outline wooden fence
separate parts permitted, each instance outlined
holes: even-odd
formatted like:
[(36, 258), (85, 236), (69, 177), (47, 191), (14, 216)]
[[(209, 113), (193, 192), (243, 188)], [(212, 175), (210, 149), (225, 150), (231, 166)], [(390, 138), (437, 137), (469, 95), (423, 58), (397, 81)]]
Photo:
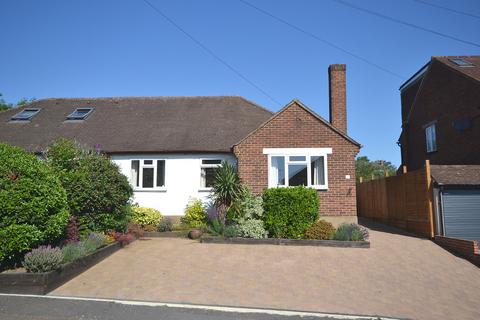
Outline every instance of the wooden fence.
[(429, 163), (427, 159), (425, 168), (395, 176), (370, 181), (357, 184), (357, 204), (358, 216), (372, 219), (396, 227), (409, 231), (418, 235), (430, 238), (434, 237), (433, 194)]

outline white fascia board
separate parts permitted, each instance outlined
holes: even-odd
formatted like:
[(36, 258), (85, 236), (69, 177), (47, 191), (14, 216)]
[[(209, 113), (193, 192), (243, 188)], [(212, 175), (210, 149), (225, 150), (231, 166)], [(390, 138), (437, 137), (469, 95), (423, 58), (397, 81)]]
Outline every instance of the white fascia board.
[(331, 154), (332, 152), (332, 148), (263, 148), (263, 154), (272, 155), (322, 155)]

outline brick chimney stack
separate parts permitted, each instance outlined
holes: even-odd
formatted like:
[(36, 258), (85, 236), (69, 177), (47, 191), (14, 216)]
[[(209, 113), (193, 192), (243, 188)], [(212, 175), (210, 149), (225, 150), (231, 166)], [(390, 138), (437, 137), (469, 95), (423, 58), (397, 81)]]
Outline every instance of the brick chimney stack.
[(347, 133), (346, 105), (346, 64), (334, 64), (329, 66), (329, 107), (330, 123), (335, 127), (344, 133)]

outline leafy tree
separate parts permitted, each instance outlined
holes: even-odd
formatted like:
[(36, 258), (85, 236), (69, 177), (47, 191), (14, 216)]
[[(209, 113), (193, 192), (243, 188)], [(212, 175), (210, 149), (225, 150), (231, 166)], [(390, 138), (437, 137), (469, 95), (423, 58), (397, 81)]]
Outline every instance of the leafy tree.
[(390, 162), (382, 160), (371, 161), (365, 156), (361, 156), (356, 159), (356, 176), (358, 182), (361, 177), (363, 181), (368, 181), (374, 179), (382, 178), (386, 176), (392, 176), (396, 174), (396, 167)]
[(8, 103), (2, 98), (1, 97), (3, 96), (0, 92), (0, 112), (8, 110), (12, 108), (23, 106), (36, 100), (35, 98), (29, 98), (31, 99), (24, 98), (20, 99), (16, 104), (17, 105), (10, 104), (12, 103)]
[(47, 155), (47, 162), (57, 174), (67, 194), (67, 199), (70, 213), (75, 216), (80, 224), (81, 232), (93, 231), (124, 230), (130, 215), (130, 201), (133, 191), (126, 178), (120, 171), (117, 165), (103, 155), (91, 150), (86, 150), (71, 140), (60, 139), (50, 146)]
[(0, 112), (8, 110), (12, 107), (12, 105), (8, 103), (2, 98), (1, 97), (3, 96), (0, 92)]

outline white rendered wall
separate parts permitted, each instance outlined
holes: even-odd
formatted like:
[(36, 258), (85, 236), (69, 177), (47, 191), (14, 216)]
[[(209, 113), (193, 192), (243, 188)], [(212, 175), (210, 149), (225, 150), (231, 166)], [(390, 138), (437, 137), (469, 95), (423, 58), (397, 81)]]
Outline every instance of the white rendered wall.
[(200, 185), (201, 171), (201, 163), (203, 159), (217, 159), (226, 160), (233, 164), (236, 164), (236, 158), (231, 154), (168, 154), (140, 155), (130, 154), (128, 155), (111, 155), (111, 159), (119, 166), (122, 173), (127, 176), (130, 182), (131, 164), (131, 160), (142, 160), (146, 159), (159, 160), (165, 160), (165, 190), (160, 191), (146, 190), (136, 190), (134, 187), (134, 196), (133, 201), (144, 207), (154, 208), (160, 211), (163, 215), (172, 216), (177, 216), (182, 215), (190, 197), (198, 198), (207, 203), (210, 192), (201, 189)]

